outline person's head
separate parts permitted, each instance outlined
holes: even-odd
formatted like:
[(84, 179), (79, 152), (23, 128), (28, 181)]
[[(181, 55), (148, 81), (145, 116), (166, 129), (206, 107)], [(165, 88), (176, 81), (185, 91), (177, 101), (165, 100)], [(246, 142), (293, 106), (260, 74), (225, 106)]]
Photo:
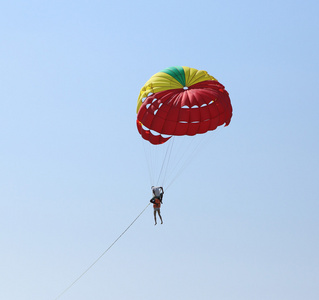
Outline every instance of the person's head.
[(155, 188), (153, 187), (155, 186), (151, 186), (151, 189)]

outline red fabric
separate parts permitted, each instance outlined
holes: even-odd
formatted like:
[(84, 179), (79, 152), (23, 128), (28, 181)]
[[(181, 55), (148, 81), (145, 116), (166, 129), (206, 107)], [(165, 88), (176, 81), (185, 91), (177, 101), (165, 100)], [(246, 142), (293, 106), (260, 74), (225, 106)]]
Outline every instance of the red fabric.
[[(188, 90), (181, 89), (167, 90), (153, 94), (145, 99), (139, 110), (137, 116), (137, 124), (138, 130), (144, 139), (154, 144), (161, 144), (166, 142), (171, 137), (163, 137), (160, 135), (155, 135), (150, 132), (151, 129), (160, 134), (181, 136), (182, 135), (192, 135), (204, 133), (210, 130), (214, 130), (219, 126), (223, 125), (227, 126), (230, 122), (232, 115), (232, 107), (228, 93), (218, 81), (209, 80), (201, 82), (189, 87)], [(142, 124), (148, 128), (143, 128)]]
[(161, 207), (161, 203), (159, 199), (157, 198), (154, 199), (155, 203), (153, 205), (154, 208), (160, 208)]

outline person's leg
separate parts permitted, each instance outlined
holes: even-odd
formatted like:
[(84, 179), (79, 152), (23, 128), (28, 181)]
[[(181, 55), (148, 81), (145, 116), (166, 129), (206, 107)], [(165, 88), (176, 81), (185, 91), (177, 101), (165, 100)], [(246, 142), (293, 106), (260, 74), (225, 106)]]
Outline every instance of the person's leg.
[(156, 210), (154, 210), (154, 216), (155, 226), (157, 224), (156, 215)]
[(158, 213), (159, 217), (161, 221), (161, 224), (163, 224), (163, 221), (160, 213), (160, 209), (159, 208)]

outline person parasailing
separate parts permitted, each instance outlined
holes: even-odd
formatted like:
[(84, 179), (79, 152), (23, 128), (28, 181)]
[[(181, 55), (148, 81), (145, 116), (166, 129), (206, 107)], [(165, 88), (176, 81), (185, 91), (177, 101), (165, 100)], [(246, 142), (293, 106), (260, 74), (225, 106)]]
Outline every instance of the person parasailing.
[(157, 212), (162, 224), (163, 224), (163, 222), (162, 217), (160, 213), (160, 209), (162, 202), (164, 192), (163, 187), (156, 187), (152, 186), (151, 188), (152, 190), (153, 196), (150, 201), (152, 204), (153, 202), (154, 213), (154, 217), (155, 225), (157, 224), (156, 213)]

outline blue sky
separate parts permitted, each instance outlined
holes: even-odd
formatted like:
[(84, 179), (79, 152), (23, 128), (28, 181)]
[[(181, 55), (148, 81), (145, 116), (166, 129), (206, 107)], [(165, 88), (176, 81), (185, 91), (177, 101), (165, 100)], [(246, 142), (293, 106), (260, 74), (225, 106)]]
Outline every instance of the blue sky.
[(123, 231), (147, 204), (150, 197), (150, 185), (143, 144), (135, 126), (137, 97), (140, 89), (150, 76), (166, 67), (181, 65), (206, 70), (225, 86), (230, 95), (234, 111), (231, 124), (212, 133), (189, 166), (167, 191), (162, 209), (164, 225), (154, 227), (151, 206), (104, 257), (60, 299), (131, 299), (186, 299), (246, 300), (319, 299), (319, 243), (318, 198), (319, 108), (317, 91), (319, 84), (319, 6), (317, 1), (195, 1), (125, 1), (114, 3), (80, 0), (76, 2), (64, 1), (9, 1), (0, 4), (0, 227), (1, 262), (0, 275), (0, 299), (53, 300), (96, 259)]

